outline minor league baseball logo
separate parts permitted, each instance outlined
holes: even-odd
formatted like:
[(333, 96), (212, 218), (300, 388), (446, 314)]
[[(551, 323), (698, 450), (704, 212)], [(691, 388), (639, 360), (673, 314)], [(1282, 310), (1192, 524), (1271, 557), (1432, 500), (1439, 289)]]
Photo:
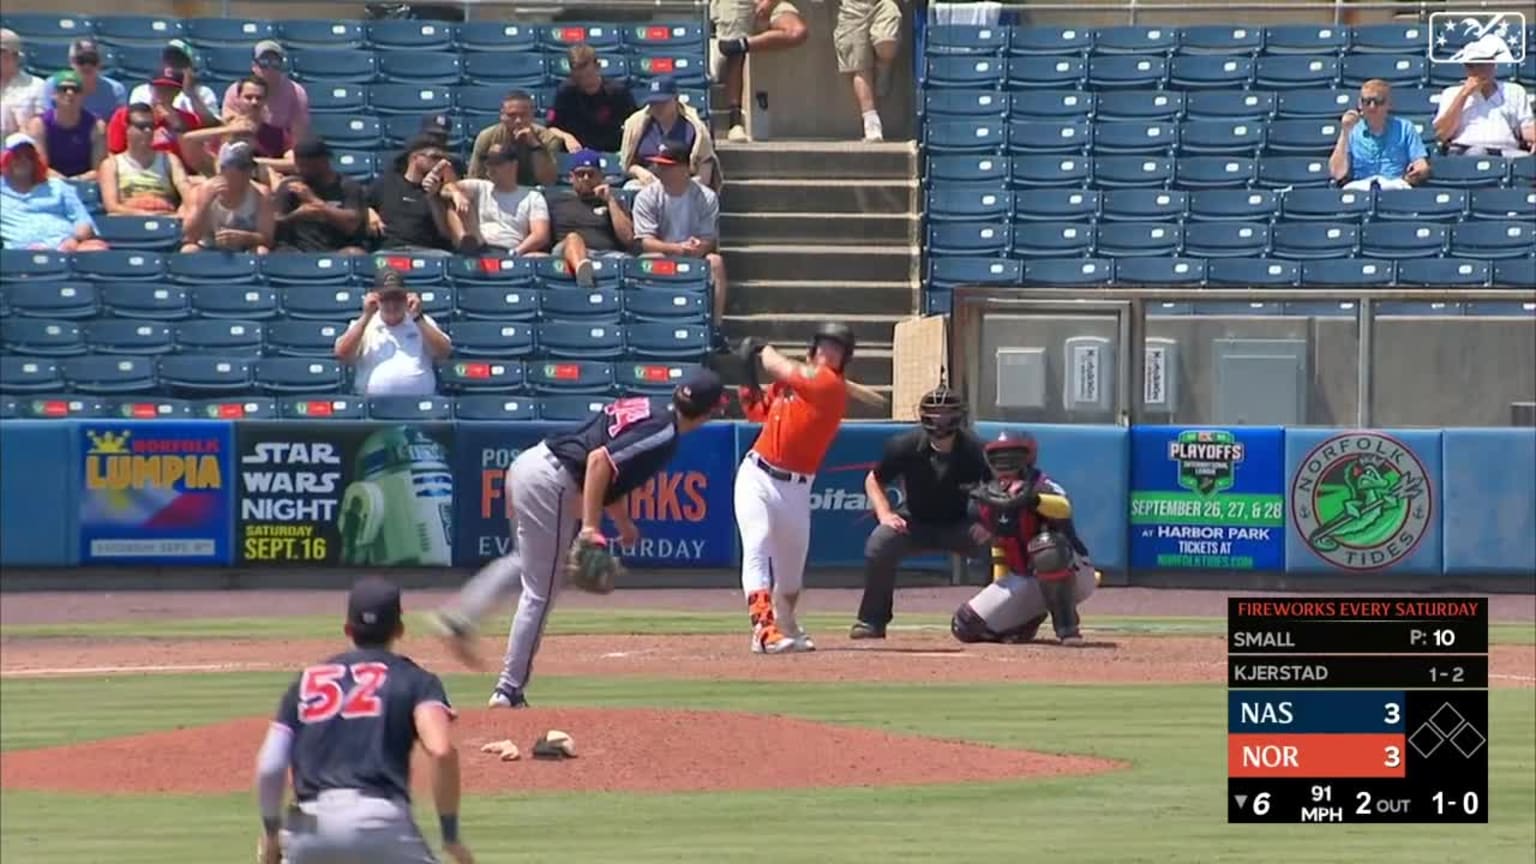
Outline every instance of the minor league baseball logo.
[(1338, 434), (1318, 444), (1301, 460), (1289, 490), (1293, 527), (1315, 554), (1342, 570), (1371, 571), (1392, 566), (1410, 555), (1425, 535), (1433, 511), (1432, 491), (1424, 466), (1408, 447), (1387, 435), (1372, 431), (1357, 431)]
[(1519, 63), (1524, 61), (1527, 35), (1524, 13), (1512, 11), (1485, 12), (1435, 12), (1429, 19), (1427, 55), (1431, 63)]

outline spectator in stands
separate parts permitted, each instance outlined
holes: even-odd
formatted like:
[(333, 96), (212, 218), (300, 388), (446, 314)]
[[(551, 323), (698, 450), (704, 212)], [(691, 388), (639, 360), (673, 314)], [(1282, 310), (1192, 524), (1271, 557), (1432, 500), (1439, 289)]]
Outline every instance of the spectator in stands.
[(689, 178), (686, 151), (664, 147), (650, 162), (658, 181), (641, 189), (635, 198), (633, 210), (633, 227), (635, 238), (643, 254), (652, 255), (703, 258), (708, 262), (713, 285), (714, 319), (717, 326), (725, 306), (727, 291), (723, 260), (718, 251), (718, 200), (715, 192)]
[(429, 396), (436, 392), (434, 362), (446, 359), (452, 352), (451, 341), (430, 316), (422, 313), (420, 296), (407, 290), (401, 272), (385, 267), (375, 277), (375, 289), (364, 298), (362, 312), (335, 341), (335, 355), (342, 364), (355, 365), (355, 377), (358, 393), (369, 397), (390, 395)]
[(23, 69), (20, 57), (23, 43), (19, 35), (9, 29), (0, 28), (0, 140), (24, 129), (28, 121), (43, 109), (43, 82)]
[(500, 122), (479, 131), (473, 146), (469, 168), (470, 177), (488, 179), (483, 157), (492, 145), (512, 146), (518, 151), (519, 181), (524, 186), (547, 186), (556, 183), (558, 175), (558, 154), (566, 143), (563, 135), (535, 122), (532, 96), (525, 91), (513, 90), (502, 102)]
[(219, 175), (199, 187), (187, 212), (182, 253), (212, 250), (266, 254), (274, 243), (275, 220), (270, 196), (266, 190), (253, 182), (252, 177), (257, 167), (253, 149), (245, 141), (225, 144), (218, 154)]
[(178, 156), (173, 153), (154, 149), (155, 117), (152, 109), (146, 104), (137, 103), (129, 106), (127, 113), (126, 137), (127, 147), (122, 153), (108, 155), (100, 164), (97, 173), (103, 206), (108, 214), (153, 216), (176, 214), (192, 197), (188, 175)]
[[(201, 128), (201, 122), (196, 115), (174, 107), (177, 97), (181, 94), (182, 78), (174, 69), (166, 67), (151, 80), (151, 100), (149, 104), (156, 126), (152, 145), (154, 149), (175, 153), (189, 170), (202, 170), (210, 161), (200, 146), (184, 142), (184, 134)], [(108, 120), (106, 134), (108, 152), (120, 153), (127, 149), (127, 129), (129, 110), (126, 106), (112, 114)]]
[(349, 255), (365, 254), (367, 208), (364, 189), (358, 182), (333, 170), (329, 146), (320, 139), (312, 138), (296, 145), (293, 151), (296, 175), (284, 179), (278, 187), (275, 196), (278, 251), (317, 252), (338, 252)]
[(451, 220), (458, 249), (469, 253), (518, 256), (547, 252), (550, 247), (550, 218), (546, 200), (539, 190), (518, 185), (518, 150), (504, 145), (493, 145), (483, 157), (491, 179), (470, 178), (446, 185), (441, 194), (452, 196), (457, 204), (457, 218)]
[(260, 77), (252, 76), (236, 83), (237, 95), (234, 110), (225, 114), (220, 125), (187, 133), (183, 141), (187, 146), (195, 145), (215, 152), (236, 134), (248, 134), (259, 163), (271, 171), (288, 174), (293, 172), (292, 141), (285, 130), (269, 122), (267, 103), (268, 83)]
[(582, 287), (591, 288), (594, 282), (593, 258), (626, 257), (634, 241), (633, 223), (622, 199), (604, 181), (599, 155), (594, 150), (584, 149), (571, 156), (570, 192), (557, 191), (547, 200), (553, 237), (559, 238), (551, 253), (563, 259)]
[(708, 126), (692, 108), (680, 103), (676, 81), (669, 76), (663, 76), (648, 82), (644, 98), (647, 106), (626, 119), (619, 153), (620, 165), (631, 180), (625, 188), (639, 188), (653, 184), (657, 180), (647, 167), (652, 158), (666, 146), (675, 150), (680, 149), (688, 158), (688, 165), (700, 183), (718, 193), (723, 183), (723, 177)]
[(712, 0), (711, 11), (717, 39), (714, 46), (721, 59), (722, 69), (717, 66), (713, 78), (723, 82), (725, 98), (729, 107), (728, 122), (728, 141), (750, 141), (745, 129), (742, 105), (745, 65), (747, 52), (778, 51), (793, 48), (805, 42), (808, 36), (808, 29), (796, 6), (787, 0)]
[[(77, 40), (71, 45), (70, 58), (71, 68), (81, 77), (83, 108), (99, 118), (110, 118), (118, 109), (128, 105), (126, 88), (118, 81), (101, 73), (101, 50), (93, 39), (86, 38)], [(54, 100), (53, 89), (46, 83), (42, 107), (52, 106)]]
[[(219, 120), (219, 104), (218, 97), (211, 88), (200, 83), (196, 71), (196, 57), (194, 49), (186, 40), (174, 39), (168, 42), (162, 53), (162, 66), (180, 71), (182, 83), (181, 91), (173, 102), (174, 108), (196, 115), (204, 127), (217, 124)], [(152, 101), (152, 84), (138, 84), (129, 94), (128, 104), (142, 103), (147, 104)]]
[(47, 165), (32, 138), (18, 131), (7, 137), (0, 155), (0, 246), (6, 249), (41, 249), (74, 252), (100, 251), (108, 248), (106, 243), (95, 236), (97, 227), (74, 187), (62, 179), (49, 176)]
[(566, 148), (569, 153), (585, 148), (606, 152), (617, 152), (620, 148), (623, 123), (635, 112), (637, 107), (629, 90), (622, 80), (608, 80), (602, 75), (596, 51), (585, 43), (578, 43), (569, 49), (570, 74), (568, 81), (558, 88), (548, 119), (553, 129), (567, 133)]
[[(283, 47), (275, 40), (262, 40), (255, 45), (252, 75), (267, 83), (266, 101), (267, 121), (285, 132), (291, 141), (303, 140), (307, 135), (310, 124), (310, 108), (306, 90), (286, 74), (287, 58)], [(223, 100), (224, 115), (237, 114), (241, 82), (235, 82), (226, 90)]]
[[(1530, 97), (1520, 84), (1497, 81), (1495, 65), (1490, 54), (1472, 54), (1464, 67), (1468, 78), (1461, 84), (1446, 88), (1441, 95), (1434, 125), (1437, 136), (1452, 154), (1520, 156), (1536, 150), (1536, 121), (1533, 117)], [(1486, 50), (1473, 46), (1472, 51)]]
[(377, 237), (379, 249), (408, 251), (420, 254), (451, 254), (452, 229), (444, 198), (440, 194), (442, 188), (458, 179), (441, 146), (431, 136), (419, 136), (407, 145), (406, 152), (394, 170), (382, 172), (368, 190), (368, 223), (370, 235)]
[(1427, 152), (1420, 134), (1408, 120), (1390, 115), (1390, 83), (1380, 79), (1371, 79), (1362, 85), (1358, 108), (1347, 111), (1341, 119), (1339, 136), (1329, 161), (1331, 177), (1346, 189), (1408, 189), (1421, 183), (1430, 176)]
[(855, 100), (861, 116), (865, 141), (883, 141), (883, 128), (876, 104), (877, 96), (883, 97), (888, 90), (892, 65), (896, 57), (902, 17), (901, 8), (895, 0), (840, 0), (837, 21), (833, 36), (839, 72), (850, 76)]
[(82, 81), (74, 70), (64, 70), (53, 76), (54, 106), (29, 121), (25, 130), (36, 143), (39, 153), (54, 173), (62, 177), (85, 180), (95, 180), (97, 167), (106, 156), (105, 123), (82, 107)]

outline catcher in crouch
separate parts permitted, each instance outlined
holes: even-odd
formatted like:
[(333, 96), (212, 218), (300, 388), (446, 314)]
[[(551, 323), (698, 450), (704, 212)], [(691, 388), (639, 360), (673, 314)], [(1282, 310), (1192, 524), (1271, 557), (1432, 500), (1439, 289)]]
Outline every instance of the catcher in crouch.
[(516, 708), (528, 705), (523, 695), (555, 595), (562, 579), (594, 594), (611, 592), (620, 567), (601, 531), (603, 511), (610, 515), (624, 545), (634, 544), (639, 532), (628, 513), (628, 495), (666, 466), (677, 449), (680, 436), (702, 426), (717, 414), (724, 400), (723, 385), (715, 372), (699, 368), (683, 380), (669, 398), (632, 397), (613, 401), (576, 428), (552, 434), (541, 443), (522, 452), (507, 469), (505, 488), (515, 537), (514, 551), (486, 565), (437, 616), (438, 625), (454, 653), (468, 665), (479, 666), (474, 647), (475, 627), (493, 605), (518, 582), (521, 592), (498, 681), (488, 703), (492, 707)]
[(1098, 577), (1071, 519), (1071, 506), (1064, 490), (1036, 467), (1038, 445), (1031, 435), (1006, 432), (984, 447), (994, 480), (971, 491), (973, 512), (1006, 556), (1007, 576), (993, 582), (957, 610), (952, 619), (952, 633), (961, 642), (1025, 642), (1033, 640), (1048, 615), (1062, 644), (1074, 646), (1083, 644), (1077, 607), (1095, 591)]

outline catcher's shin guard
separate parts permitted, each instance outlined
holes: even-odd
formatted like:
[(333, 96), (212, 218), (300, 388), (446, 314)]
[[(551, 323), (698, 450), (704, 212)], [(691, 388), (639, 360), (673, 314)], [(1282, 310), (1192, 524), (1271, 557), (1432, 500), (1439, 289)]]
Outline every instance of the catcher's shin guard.
[(1055, 579), (1051, 580), (1039, 579), (1039, 589), (1044, 599), (1057, 637), (1061, 639), (1080, 636), (1080, 620), (1078, 615), (1072, 582), (1068, 579)]
[(996, 637), (987, 626), (986, 621), (967, 604), (961, 606), (955, 613), (952, 619), (951, 627), (952, 633), (957, 640), (963, 643), (972, 643), (996, 641)]

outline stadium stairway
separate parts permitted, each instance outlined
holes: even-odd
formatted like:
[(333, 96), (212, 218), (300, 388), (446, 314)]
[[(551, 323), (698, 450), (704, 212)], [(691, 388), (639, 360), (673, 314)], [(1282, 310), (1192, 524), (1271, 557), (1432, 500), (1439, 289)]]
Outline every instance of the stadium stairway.
[[(912, 314), (917, 293), (919, 250), (916, 240), (916, 147), (908, 141), (872, 144), (819, 141), (777, 141), (748, 144), (719, 144), (727, 184), (721, 199), (721, 227), (727, 271), (732, 285), (724, 324), (731, 339), (753, 336), (800, 355), (813, 329), (826, 320), (847, 322), (856, 332), (860, 346), (850, 373), (853, 378), (889, 395), (892, 372), (892, 342), (895, 323)], [(889, 411), (851, 402), (850, 417), (889, 418)], [(721, 371), (734, 382), (741, 372), (727, 361)]]

